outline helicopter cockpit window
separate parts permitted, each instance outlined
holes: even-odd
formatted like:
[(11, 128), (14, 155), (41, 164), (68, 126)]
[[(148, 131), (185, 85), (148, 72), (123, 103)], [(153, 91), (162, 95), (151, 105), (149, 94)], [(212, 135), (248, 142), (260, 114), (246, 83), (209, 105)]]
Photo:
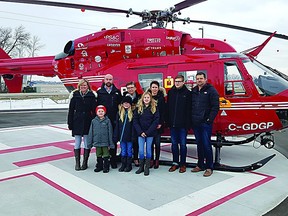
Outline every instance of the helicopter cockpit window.
[(177, 74), (179, 74), (184, 76), (185, 83), (186, 87), (190, 90), (196, 85), (196, 75), (198, 72), (202, 72), (206, 74), (206, 78), (207, 76), (207, 71), (205, 70), (192, 70), (190, 71), (182, 71)]
[(248, 59), (244, 59), (243, 62), (246, 68), (249, 73), (253, 78), (254, 83), (256, 86), (260, 95), (271, 96), (281, 92), (287, 89), (288, 89), (288, 82), (283, 78), (274, 73), (268, 68), (265, 67), (256, 61), (251, 61)]
[(240, 72), (236, 62), (227, 62), (224, 64), (224, 68), (225, 94), (228, 96), (244, 96), (246, 95), (246, 91), (244, 86), (243, 83), (243, 78)]
[(149, 74), (139, 74), (138, 77), (139, 82), (143, 90), (144, 91), (145, 91), (150, 87), (150, 83), (153, 81), (158, 81), (161, 87), (162, 85), (163, 87), (163, 74), (161, 73), (153, 73)]

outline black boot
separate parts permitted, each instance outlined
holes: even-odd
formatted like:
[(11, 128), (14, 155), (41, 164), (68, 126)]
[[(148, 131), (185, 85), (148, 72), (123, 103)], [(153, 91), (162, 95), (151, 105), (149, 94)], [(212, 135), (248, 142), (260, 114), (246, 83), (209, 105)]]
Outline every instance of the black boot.
[(154, 169), (158, 169), (159, 167), (159, 160), (155, 160)]
[(140, 159), (139, 162), (139, 167), (137, 171), (134, 173), (138, 174), (142, 173), (144, 170), (144, 159)]
[(81, 149), (74, 149), (75, 163), (76, 161), (75, 166), (75, 170), (78, 171), (81, 169), (80, 166), (80, 153)]
[(154, 165), (154, 160), (150, 159), (150, 167), (151, 169)]
[(81, 170), (85, 170), (89, 167), (88, 166), (87, 163), (88, 165), (88, 160), (90, 153), (91, 150), (89, 149), (84, 149), (84, 156), (83, 163), (81, 167)]
[(127, 162), (126, 167), (124, 171), (126, 172), (130, 172), (132, 169), (132, 157), (127, 157)]
[(116, 155), (117, 149), (116, 148), (114, 149), (110, 149), (109, 152), (111, 156), (110, 161), (111, 167), (112, 169), (116, 169), (117, 167)]
[(95, 167), (94, 172), (99, 172), (103, 170), (103, 158), (101, 157), (97, 157), (96, 169)]
[(103, 173), (108, 173), (109, 171), (109, 164), (110, 166), (109, 161), (109, 157), (104, 157)]
[(121, 164), (122, 162), (121, 166), (118, 171), (121, 172), (123, 172), (125, 169), (127, 162), (127, 157), (121, 157)]
[(147, 176), (149, 175), (150, 163), (151, 160), (146, 158), (145, 163), (144, 175)]

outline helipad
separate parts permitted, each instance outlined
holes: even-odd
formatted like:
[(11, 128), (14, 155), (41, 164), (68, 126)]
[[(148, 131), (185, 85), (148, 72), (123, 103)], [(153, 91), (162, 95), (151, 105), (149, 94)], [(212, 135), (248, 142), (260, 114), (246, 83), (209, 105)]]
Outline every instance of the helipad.
[[(288, 160), (276, 150), (268, 150), (263, 147), (258, 148), (258, 143), (222, 148), (222, 163), (237, 166), (243, 166), (262, 159), (273, 154), (277, 155), (263, 167), (253, 172), (238, 173), (217, 171), (209, 178), (202, 177), (202, 173), (193, 174), (189, 168), (186, 173), (181, 174), (177, 171), (173, 173), (168, 173), (168, 167), (162, 166), (158, 169), (152, 169), (148, 177), (134, 174), (136, 167), (129, 173), (120, 173), (116, 170), (112, 170), (107, 174), (93, 172), (95, 164), (95, 153), (90, 153), (89, 168), (85, 171), (74, 171), (73, 140), (65, 125), (48, 125), (44, 126), (32, 126), (0, 129), (0, 188), (1, 194), (0, 198), (1, 214), (7, 216), (22, 215), (60, 215), (64, 216), (79, 215), (174, 215), (262, 215), (269, 211), (288, 196)], [(170, 144), (162, 144), (161, 159), (171, 160)], [(195, 145), (189, 145), (188, 152), (188, 161), (197, 162)]]

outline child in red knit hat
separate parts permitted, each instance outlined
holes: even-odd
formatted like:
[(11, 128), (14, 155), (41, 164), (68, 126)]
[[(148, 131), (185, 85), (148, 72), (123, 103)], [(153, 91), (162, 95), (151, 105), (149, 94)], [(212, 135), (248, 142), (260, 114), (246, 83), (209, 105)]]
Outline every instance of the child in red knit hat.
[(104, 174), (109, 172), (109, 160), (110, 156), (109, 152), (109, 148), (114, 148), (114, 146), (112, 138), (113, 131), (112, 130), (112, 125), (110, 120), (106, 115), (105, 117), (106, 111), (106, 107), (102, 105), (100, 105), (96, 107), (96, 114), (97, 116), (92, 120), (88, 136), (88, 145), (91, 149), (92, 146), (96, 147), (96, 152), (97, 160), (96, 167), (94, 170), (95, 172), (99, 172), (103, 170)]

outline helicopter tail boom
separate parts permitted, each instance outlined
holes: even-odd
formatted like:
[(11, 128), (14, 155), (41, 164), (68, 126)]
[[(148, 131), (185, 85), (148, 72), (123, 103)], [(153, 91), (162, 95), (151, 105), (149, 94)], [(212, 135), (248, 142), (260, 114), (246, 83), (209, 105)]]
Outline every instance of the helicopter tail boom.
[(54, 56), (35, 57), (27, 58), (12, 59), (4, 50), (0, 48), (0, 74), (3, 78), (8, 89), (9, 93), (20, 93), (22, 90), (23, 79), (23, 75), (38, 75), (43, 76), (52, 77), (56, 75), (52, 67), (52, 63)]

